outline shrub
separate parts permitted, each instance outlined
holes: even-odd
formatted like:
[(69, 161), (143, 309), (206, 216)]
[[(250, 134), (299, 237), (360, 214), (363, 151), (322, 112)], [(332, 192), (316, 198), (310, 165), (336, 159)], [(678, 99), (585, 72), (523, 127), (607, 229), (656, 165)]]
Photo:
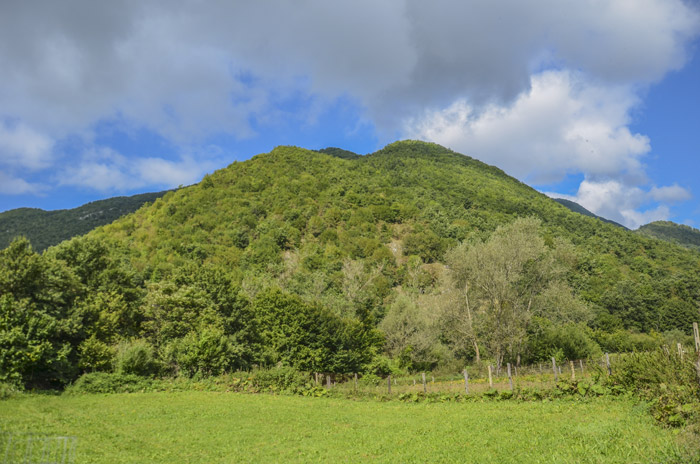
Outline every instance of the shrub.
[(119, 344), (115, 359), (115, 372), (119, 374), (131, 374), (145, 376), (155, 374), (158, 366), (154, 359), (153, 350), (152, 346), (144, 340), (136, 340), (129, 342), (123, 342)]
[(141, 376), (130, 374), (106, 373), (102, 372), (86, 373), (80, 377), (70, 386), (65, 391), (69, 393), (128, 393), (142, 391), (150, 391), (153, 387), (153, 380)]
[(299, 393), (306, 389), (311, 388), (310, 378), (308, 374), (287, 366), (279, 366), (269, 369), (261, 369), (253, 372), (251, 382), (253, 386), (260, 390), (273, 391), (282, 391), (294, 393)]
[(649, 401), (651, 405), (651, 411), (656, 419), (670, 426), (680, 426), (691, 420), (696, 421), (700, 418), (700, 388), (695, 367), (692, 361), (687, 359), (683, 360), (673, 352), (668, 353), (663, 350), (649, 352), (625, 354), (615, 358), (612, 363), (612, 374), (606, 380), (607, 385), (618, 391), (633, 393)]
[(0, 400), (3, 400), (11, 398), (21, 393), (21, 388), (13, 384), (5, 382), (0, 382)]

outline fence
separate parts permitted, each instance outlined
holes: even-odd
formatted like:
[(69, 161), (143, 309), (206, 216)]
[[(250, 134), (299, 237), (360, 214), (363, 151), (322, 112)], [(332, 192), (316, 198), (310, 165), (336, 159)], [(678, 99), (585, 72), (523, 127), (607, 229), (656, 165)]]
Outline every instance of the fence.
[(380, 378), (372, 376), (361, 378), (356, 374), (342, 375), (314, 374), (316, 385), (348, 392), (393, 394), (412, 393), (453, 393), (478, 394), (493, 389), (499, 390), (512, 389), (516, 387), (553, 387), (557, 381), (564, 379), (584, 379), (590, 377), (593, 366), (586, 360), (567, 361), (563, 367), (553, 363), (542, 363), (518, 366), (507, 364), (497, 371), (495, 367), (490, 365), (473, 366), (453, 375), (435, 375), (423, 372), (405, 376)]
[[(491, 365), (472, 366), (457, 374), (436, 376), (424, 372), (395, 378), (390, 375), (382, 380), (373, 376), (360, 379), (357, 374), (345, 375), (333, 375), (316, 373), (314, 377), (316, 385), (347, 392), (385, 394), (422, 393), (450, 393), (477, 394), (492, 390), (512, 390), (517, 387), (524, 388), (552, 388), (561, 380), (582, 380), (589, 379), (593, 373), (612, 375), (615, 360), (624, 357), (625, 353), (611, 355), (607, 352), (598, 360), (567, 360), (559, 365), (554, 357), (551, 361), (524, 366), (513, 365), (508, 363), (498, 370)], [(700, 381), (700, 331), (697, 323), (693, 323), (693, 330), (696, 356), (691, 356), (679, 342), (675, 348), (663, 347), (667, 354), (676, 354), (682, 361), (694, 363), (699, 381)]]
[(0, 464), (72, 464), (74, 459), (77, 438), (65, 436), (51, 436), (29, 433), (18, 433), (0, 432)]

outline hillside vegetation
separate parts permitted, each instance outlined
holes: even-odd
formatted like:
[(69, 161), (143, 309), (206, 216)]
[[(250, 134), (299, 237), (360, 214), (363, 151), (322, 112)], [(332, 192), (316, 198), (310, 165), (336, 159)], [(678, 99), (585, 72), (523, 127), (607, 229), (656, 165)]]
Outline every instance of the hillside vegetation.
[(668, 221), (656, 221), (640, 227), (636, 232), (643, 235), (674, 243), (695, 250), (700, 250), (700, 230), (684, 225), (678, 224)]
[(354, 157), (336, 149), (326, 154), (293, 147), (280, 147), (206, 176), (199, 184), (169, 192), (146, 208), (36, 255), (26, 241), (16, 241), (0, 254), (0, 347), (5, 355), (0, 361), (0, 379), (32, 385), (61, 385), (83, 372), (105, 370), (123, 373), (209, 375), (260, 365), (286, 365), (308, 371), (386, 373), (392, 369), (413, 370), (464, 365), (468, 361), (489, 358), (496, 363), (590, 357), (605, 351), (631, 351), (683, 340), (697, 318), (700, 299), (700, 254), (577, 214), (497, 169), (434, 144), (408, 141), (394, 143), (371, 155)]
[(36, 251), (42, 251), (49, 247), (78, 235), (82, 235), (99, 226), (110, 223), (120, 217), (135, 211), (148, 202), (152, 202), (167, 192), (154, 192), (125, 197), (117, 197), (91, 202), (73, 209), (47, 211), (34, 208), (21, 208), (7, 211), (0, 213), (0, 249), (7, 247), (14, 238), (21, 236), (27, 237)]

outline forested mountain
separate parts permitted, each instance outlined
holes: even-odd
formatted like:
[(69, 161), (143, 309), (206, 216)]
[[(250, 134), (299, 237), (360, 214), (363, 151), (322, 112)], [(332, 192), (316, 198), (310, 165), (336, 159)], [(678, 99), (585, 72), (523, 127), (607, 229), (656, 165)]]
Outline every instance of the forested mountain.
[[(0, 254), (0, 350), (0, 378), (29, 384), (59, 384), (90, 370), (149, 373), (212, 374), (259, 365), (281, 364), (321, 372), (384, 372), (390, 368), (410, 370), (459, 365), (485, 357), (499, 364), (511, 360), (572, 359), (648, 347), (683, 338), (697, 318), (700, 299), (700, 253), (634, 233), (573, 212), (494, 167), (434, 144), (403, 140), (367, 156), (352, 156), (336, 151), (326, 154), (295, 147), (281, 147), (207, 175), (199, 184), (166, 193), (153, 204), (38, 255), (26, 243), (18, 240)], [(132, 367), (136, 355), (151, 361)]]
[(688, 248), (696, 250), (700, 250), (700, 230), (691, 227), (686, 225), (677, 224), (670, 221), (656, 221), (640, 227), (636, 232), (643, 235), (656, 238), (681, 245)]
[(167, 192), (154, 192), (125, 197), (117, 197), (91, 202), (76, 208), (71, 209), (47, 211), (34, 208), (20, 208), (0, 213), (0, 249), (7, 247), (14, 237), (24, 236), (29, 239), (35, 250), (40, 251), (78, 235), (82, 235), (99, 226), (107, 224), (122, 216), (135, 211), (145, 204), (162, 196)]
[(554, 198), (554, 201), (558, 202), (572, 211), (576, 212), (583, 215), (599, 219), (599, 220), (627, 229), (624, 226), (616, 222), (594, 214), (579, 204), (570, 200), (565, 199), (561, 198)]

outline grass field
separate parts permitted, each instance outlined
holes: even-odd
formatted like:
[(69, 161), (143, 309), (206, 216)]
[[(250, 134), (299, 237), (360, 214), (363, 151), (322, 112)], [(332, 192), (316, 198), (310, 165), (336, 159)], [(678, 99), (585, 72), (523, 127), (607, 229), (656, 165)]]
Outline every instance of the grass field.
[(675, 432), (658, 427), (644, 408), (626, 400), (601, 398), (586, 402), (563, 400), (539, 402), (493, 401), (443, 404), (360, 401), (344, 399), (201, 392), (96, 395), (26, 396), (0, 401), (0, 428), (13, 432), (32, 432), (78, 436), (76, 463), (209, 463), (258, 462), (357, 462), (591, 463), (679, 462)]

